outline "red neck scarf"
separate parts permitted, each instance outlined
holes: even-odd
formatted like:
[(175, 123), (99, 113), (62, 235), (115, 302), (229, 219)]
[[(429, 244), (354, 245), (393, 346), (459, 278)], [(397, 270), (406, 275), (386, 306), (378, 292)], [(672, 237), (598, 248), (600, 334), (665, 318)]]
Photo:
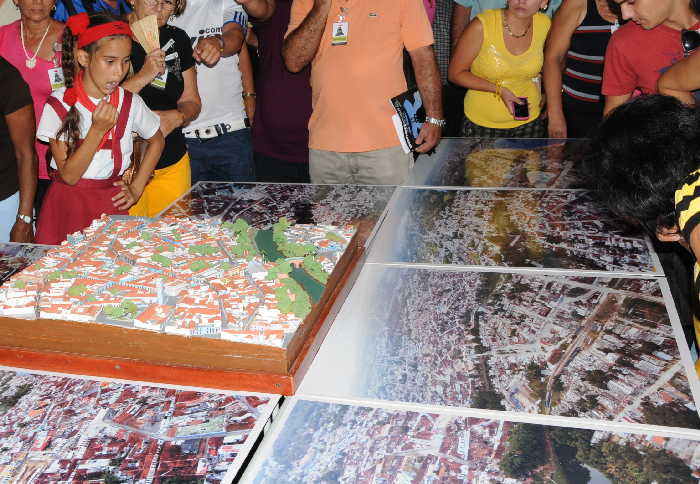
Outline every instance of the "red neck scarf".
[[(98, 106), (94, 103), (85, 90), (83, 80), (83, 71), (79, 71), (74, 80), (74, 86), (66, 90), (64, 94), (64, 102), (72, 107), (78, 102), (92, 113)], [(97, 150), (106, 149), (109, 143), (109, 139), (114, 137), (115, 128), (113, 128), (105, 134)], [(119, 88), (115, 88), (112, 92), (109, 98), (109, 103), (117, 109), (119, 108)], [(120, 149), (119, 144), (119, 140), (113, 140), (111, 148), (114, 156), (115, 149)]]

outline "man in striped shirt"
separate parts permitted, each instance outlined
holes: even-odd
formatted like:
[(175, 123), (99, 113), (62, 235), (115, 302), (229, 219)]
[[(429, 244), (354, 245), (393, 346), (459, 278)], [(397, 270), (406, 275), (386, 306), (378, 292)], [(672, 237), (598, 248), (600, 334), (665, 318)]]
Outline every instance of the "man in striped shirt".
[[(592, 140), (582, 171), (602, 201), (619, 217), (644, 229), (659, 241), (679, 244), (688, 251), (681, 251), (694, 262), (695, 295), (690, 294), (687, 301), (675, 301), (677, 306), (691, 303), (695, 317), (691, 316), (684, 326), (687, 341), (700, 341), (700, 328), (696, 308), (700, 299), (700, 266), (698, 262), (700, 250), (700, 112), (669, 96), (652, 95), (639, 97), (615, 109), (603, 122)], [(667, 280), (674, 275), (666, 272)]]

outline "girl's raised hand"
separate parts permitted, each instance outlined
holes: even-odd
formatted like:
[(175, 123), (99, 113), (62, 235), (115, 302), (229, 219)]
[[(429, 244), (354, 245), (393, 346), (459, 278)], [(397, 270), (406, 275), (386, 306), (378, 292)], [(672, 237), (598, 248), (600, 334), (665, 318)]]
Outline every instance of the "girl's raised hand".
[(117, 121), (118, 115), (118, 111), (114, 106), (102, 99), (92, 114), (92, 123), (91, 128), (102, 134), (106, 133), (113, 128)]

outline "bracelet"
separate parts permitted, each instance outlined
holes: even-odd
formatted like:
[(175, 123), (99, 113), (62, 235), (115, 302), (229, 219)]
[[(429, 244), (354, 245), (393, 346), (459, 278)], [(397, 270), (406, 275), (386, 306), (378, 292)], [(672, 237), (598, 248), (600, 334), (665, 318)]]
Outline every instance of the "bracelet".
[(217, 35), (212, 35), (208, 37), (211, 38), (216, 38), (220, 43), (220, 50), (219, 48), (220, 54), (223, 54), (224, 52), (224, 47), (225, 43), (222, 35), (220, 34), (215, 34)]
[(446, 126), (446, 119), (442, 119), (434, 118), (426, 115), (425, 122), (432, 124), (438, 127), (443, 128)]
[(495, 81), (494, 83), (496, 87), (496, 90), (494, 94), (497, 98), (500, 98), (501, 96), (502, 85), (502, 81)]
[(242, 95), (243, 98), (250, 97), (254, 98), (256, 97), (256, 93), (254, 92), (243, 92)]

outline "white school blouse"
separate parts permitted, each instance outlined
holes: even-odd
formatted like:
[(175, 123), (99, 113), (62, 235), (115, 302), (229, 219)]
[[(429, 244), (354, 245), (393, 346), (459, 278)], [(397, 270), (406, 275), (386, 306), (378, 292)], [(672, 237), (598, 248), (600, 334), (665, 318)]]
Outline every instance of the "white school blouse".
[[(142, 139), (148, 139), (155, 135), (160, 127), (160, 118), (147, 107), (139, 95), (133, 93), (133, 99), (124, 136), (120, 141), (123, 161), (120, 176), (130, 166), (133, 147), (133, 140), (132, 133), (137, 133)], [(104, 149), (97, 152), (84, 174), (82, 178), (93, 179), (105, 179), (110, 178), (114, 165), (111, 149)], [(44, 108), (37, 131), (37, 138), (42, 141), (47, 142), (51, 139), (57, 139), (56, 136), (63, 122), (51, 106), (47, 103)], [(76, 106), (80, 115), (79, 131), (81, 140), (86, 137), (92, 122), (92, 113), (78, 102)], [(52, 96), (58, 99), (68, 111), (71, 107), (62, 101), (66, 88), (53, 91)], [(124, 99), (124, 92), (123, 88), (119, 88), (119, 108), (120, 112)], [(57, 169), (56, 161), (52, 157), (51, 168)], [(100, 99), (90, 98), (96, 105)]]

